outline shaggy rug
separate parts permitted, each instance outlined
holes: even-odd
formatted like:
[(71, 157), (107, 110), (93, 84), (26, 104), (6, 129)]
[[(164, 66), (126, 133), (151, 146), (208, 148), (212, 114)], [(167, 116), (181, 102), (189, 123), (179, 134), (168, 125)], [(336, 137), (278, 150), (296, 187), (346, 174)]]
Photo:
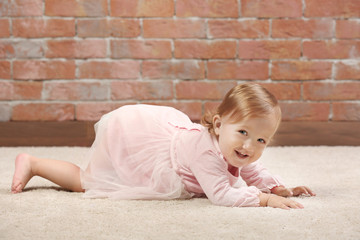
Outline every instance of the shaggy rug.
[(285, 210), (270, 208), (235, 208), (214, 206), (206, 198), (186, 200), (160, 201), (117, 201), (106, 199), (83, 199), (82, 194), (64, 191), (48, 181), (36, 177), (31, 180), (23, 193), (11, 195), (10, 188), (16, 155), (21, 152), (27, 152), (36, 156), (67, 160), (83, 166), (82, 160), (88, 148), (72, 147), (0, 147), (0, 239), (151, 239), (318, 239), (360, 239), (360, 147), (321, 147), (269, 147), (261, 159), (271, 172), (280, 175), (289, 186), (307, 185), (317, 193), (317, 197), (301, 197), (296, 199), (306, 207), (300, 210)]

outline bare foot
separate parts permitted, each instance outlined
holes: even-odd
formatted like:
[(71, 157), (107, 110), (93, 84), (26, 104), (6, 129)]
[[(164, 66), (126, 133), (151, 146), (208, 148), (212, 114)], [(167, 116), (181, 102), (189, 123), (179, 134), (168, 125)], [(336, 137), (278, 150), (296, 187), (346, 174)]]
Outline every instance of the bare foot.
[(23, 153), (17, 156), (15, 162), (15, 170), (12, 183), (11, 190), (12, 193), (18, 193), (22, 192), (22, 191), (30, 179), (34, 176), (32, 172), (31, 163), (31, 156), (27, 154)]

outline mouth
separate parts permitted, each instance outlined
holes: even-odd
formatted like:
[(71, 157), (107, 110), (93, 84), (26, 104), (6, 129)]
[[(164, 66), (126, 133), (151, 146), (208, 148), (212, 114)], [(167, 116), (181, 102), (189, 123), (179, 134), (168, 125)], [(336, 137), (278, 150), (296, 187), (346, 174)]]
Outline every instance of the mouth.
[(248, 157), (249, 157), (249, 155), (241, 153), (241, 152), (235, 150), (236, 154), (240, 159), (244, 159)]

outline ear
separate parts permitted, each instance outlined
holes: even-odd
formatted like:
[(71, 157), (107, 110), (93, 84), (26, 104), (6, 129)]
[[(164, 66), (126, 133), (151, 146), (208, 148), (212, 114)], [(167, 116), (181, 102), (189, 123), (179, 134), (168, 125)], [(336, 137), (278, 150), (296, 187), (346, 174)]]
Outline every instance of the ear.
[(219, 134), (220, 129), (221, 125), (221, 117), (217, 114), (215, 115), (214, 115), (213, 119), (212, 123), (213, 121), (213, 127), (215, 135), (218, 136)]

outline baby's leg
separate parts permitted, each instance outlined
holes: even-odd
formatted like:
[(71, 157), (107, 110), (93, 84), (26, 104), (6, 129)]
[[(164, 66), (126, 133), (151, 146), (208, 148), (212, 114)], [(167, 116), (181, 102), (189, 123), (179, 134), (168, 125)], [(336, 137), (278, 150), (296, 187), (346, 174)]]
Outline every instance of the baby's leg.
[(84, 191), (81, 186), (80, 177), (80, 168), (74, 164), (64, 161), (55, 160), (49, 159), (38, 158), (27, 154), (19, 154), (15, 161), (15, 170), (12, 184), (11, 189), (12, 193), (18, 193), (22, 191), (30, 179), (34, 176), (39, 176), (49, 180), (62, 187), (69, 190), (77, 192), (82, 192)]

